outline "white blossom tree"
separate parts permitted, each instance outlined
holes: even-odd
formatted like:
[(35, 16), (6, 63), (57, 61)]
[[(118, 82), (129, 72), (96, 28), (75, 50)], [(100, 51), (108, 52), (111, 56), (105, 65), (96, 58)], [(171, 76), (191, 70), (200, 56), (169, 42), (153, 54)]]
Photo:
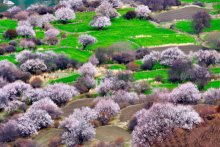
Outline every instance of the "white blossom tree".
[(111, 22), (109, 18), (105, 16), (99, 16), (95, 18), (94, 18), (92, 22), (91, 21), (90, 25), (95, 28), (102, 29), (106, 27), (111, 26)]
[(62, 8), (58, 9), (55, 13), (55, 15), (57, 19), (63, 21), (61, 22), (65, 23), (69, 20), (75, 19), (75, 15), (74, 11), (69, 8)]
[(68, 126), (63, 126), (61, 127), (65, 129), (65, 132), (63, 133), (61, 138), (64, 140), (62, 142), (69, 146), (73, 146), (82, 145), (83, 143), (92, 139), (95, 137), (95, 129), (91, 124), (86, 121), (82, 119), (79, 120), (74, 118), (71, 118), (71, 120), (69, 120)]
[(132, 146), (136, 147), (141, 146), (149, 147), (152, 146), (153, 142), (158, 141), (162, 141), (165, 136), (172, 132), (173, 129), (177, 127), (180, 128), (191, 130), (193, 126), (202, 122), (202, 120), (197, 112), (194, 110), (189, 106), (180, 106), (182, 105), (177, 106), (168, 103), (166, 104), (155, 104), (149, 109), (148, 110), (144, 109), (136, 113), (135, 117), (137, 118), (137, 124), (133, 132), (132, 133)]
[(220, 97), (220, 88), (215, 88), (217, 89), (213, 88), (209, 88), (208, 90), (203, 93), (203, 98), (205, 99), (205, 103), (211, 104), (215, 104), (218, 99), (219, 101)]
[(97, 39), (94, 37), (90, 35), (84, 34), (83, 34), (79, 36), (78, 41), (79, 44), (82, 44), (83, 47), (81, 48), (84, 49), (89, 45), (91, 45), (95, 43), (96, 41), (97, 43)]
[(20, 65), (20, 69), (23, 71), (29, 72), (33, 74), (35, 74), (47, 71), (47, 67), (43, 61), (38, 59), (31, 59), (29, 60), (28, 60), (24, 63)]
[(98, 72), (95, 66), (89, 62), (84, 64), (78, 69), (78, 72), (82, 75), (88, 75), (94, 77)]
[(28, 36), (32, 37), (36, 36), (35, 32), (31, 26), (25, 25), (18, 25), (16, 29), (16, 31), (18, 34), (18, 35), (26, 37), (30, 37)]
[(162, 65), (166, 65), (171, 66), (175, 60), (179, 59), (183, 59), (187, 57), (186, 56), (184, 52), (182, 51), (177, 47), (172, 47), (174, 48), (169, 48), (163, 51), (162, 51), (161, 55), (160, 62)]
[(98, 115), (98, 119), (100, 122), (101, 123), (104, 125), (106, 125), (112, 117), (116, 116), (120, 111), (120, 109), (119, 105), (112, 100), (110, 99), (102, 99), (100, 100), (99, 100), (94, 109), (97, 111)]
[(48, 30), (45, 32), (45, 35), (46, 39), (53, 38), (57, 37), (60, 33), (60, 31), (54, 28), (52, 28)]
[(196, 85), (193, 84), (189, 82), (184, 84), (183, 84), (173, 90), (170, 94), (170, 101), (174, 103), (187, 104), (194, 104), (198, 103), (201, 99), (201, 95)]
[(148, 19), (149, 15), (151, 12), (151, 11), (148, 6), (141, 5), (139, 6), (136, 8), (135, 7), (135, 11), (138, 17), (142, 19)]
[(95, 9), (97, 10), (95, 10), (97, 15), (100, 16), (105, 16), (110, 18), (114, 18), (119, 16), (119, 13), (115, 10), (117, 9), (114, 9), (112, 4), (105, 0), (104, 2), (103, 0), (100, 6)]

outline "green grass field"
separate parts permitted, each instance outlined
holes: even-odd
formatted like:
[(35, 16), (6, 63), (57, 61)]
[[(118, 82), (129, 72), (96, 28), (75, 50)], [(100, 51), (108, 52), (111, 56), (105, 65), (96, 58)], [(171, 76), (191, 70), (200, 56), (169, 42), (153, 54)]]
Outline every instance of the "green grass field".
[[(195, 32), (193, 28), (192, 21), (188, 20), (184, 20), (186, 21), (178, 21), (176, 24), (176, 29), (181, 30), (179, 31), (186, 32), (192, 34), (196, 33)], [(213, 19), (211, 22), (211, 27), (209, 28), (204, 29), (204, 32), (209, 32), (217, 30), (220, 30), (220, 19)]]
[(68, 84), (72, 83), (76, 81), (80, 75), (76, 73), (72, 73), (71, 75), (66, 77), (60, 78), (53, 80), (49, 81), (50, 84), (59, 83), (64, 83)]

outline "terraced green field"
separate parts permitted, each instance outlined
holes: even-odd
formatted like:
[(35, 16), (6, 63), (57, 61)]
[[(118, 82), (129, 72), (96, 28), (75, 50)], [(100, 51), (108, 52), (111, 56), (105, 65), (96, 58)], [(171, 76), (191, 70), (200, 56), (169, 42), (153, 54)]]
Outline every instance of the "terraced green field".
[[(193, 29), (192, 21), (188, 20), (184, 20), (186, 21), (178, 21), (176, 24), (176, 29), (181, 30), (179, 31), (186, 32), (192, 34), (196, 33), (195, 32)], [(209, 28), (204, 29), (204, 32), (209, 32), (218, 30), (219, 32), (220, 28), (220, 19), (213, 19), (211, 22), (211, 27)]]

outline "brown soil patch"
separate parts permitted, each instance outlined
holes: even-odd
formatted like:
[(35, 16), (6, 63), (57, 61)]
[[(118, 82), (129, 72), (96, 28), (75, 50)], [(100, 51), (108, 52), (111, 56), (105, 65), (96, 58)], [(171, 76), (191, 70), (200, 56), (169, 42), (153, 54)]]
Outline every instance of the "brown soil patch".
[(122, 122), (129, 121), (135, 113), (143, 108), (144, 104), (139, 104), (135, 105), (129, 106), (121, 110), (121, 112), (119, 120)]
[(101, 126), (103, 127), (98, 127), (96, 130), (96, 139), (100, 140), (101, 141), (113, 141), (120, 137), (124, 138), (125, 141), (129, 141), (131, 138), (131, 136), (128, 131), (125, 130), (119, 127), (115, 126)]
[[(202, 46), (192, 45), (185, 45), (181, 46), (176, 46), (178, 47), (184, 52), (187, 54), (191, 51), (193, 51), (194, 52), (199, 50), (203, 48)], [(177, 47), (175, 46), (164, 46), (160, 47), (154, 47), (148, 48), (151, 50), (158, 51), (162, 51), (168, 48), (173, 47)]]
[(59, 137), (62, 131), (62, 129), (50, 128), (45, 129), (40, 131), (39, 132), (36, 136), (33, 137), (33, 141), (34, 140), (38, 143), (40, 147), (47, 147), (50, 140), (54, 138)]
[(207, 10), (206, 9), (195, 6), (189, 6), (191, 7), (186, 7), (174, 10), (169, 10), (171, 11), (164, 12), (157, 14), (153, 15), (153, 18), (159, 22), (167, 22), (175, 20), (190, 19), (192, 19), (192, 16), (198, 12), (201, 11), (209, 11)]
[(66, 117), (70, 115), (73, 111), (74, 109), (79, 108), (86, 106), (90, 106), (92, 102), (94, 99), (90, 98), (84, 98), (86, 99), (82, 99), (69, 102), (66, 106), (62, 108), (63, 113), (62, 116)]

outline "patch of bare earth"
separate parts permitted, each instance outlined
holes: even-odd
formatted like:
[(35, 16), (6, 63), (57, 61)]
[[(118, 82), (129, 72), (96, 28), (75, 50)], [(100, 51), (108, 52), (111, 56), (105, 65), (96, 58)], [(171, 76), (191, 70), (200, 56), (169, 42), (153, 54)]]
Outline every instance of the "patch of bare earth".
[(167, 22), (177, 20), (188, 19), (192, 19), (192, 16), (198, 12), (201, 11), (209, 11), (205, 9), (197, 6), (189, 6), (187, 7), (181, 8), (174, 10), (172, 10), (168, 11), (153, 15), (153, 18), (159, 22)]
[(194, 52), (199, 50), (203, 48), (202, 46), (192, 45), (184, 45), (180, 46), (164, 46), (160, 47), (162, 46), (157, 47), (153, 47), (149, 48), (150, 50), (157, 51), (162, 51), (168, 48), (173, 47), (178, 47), (184, 52), (188, 54), (191, 50), (192, 51)]
[(34, 140), (38, 143), (40, 147), (47, 147), (50, 140), (52, 140), (54, 138), (59, 137), (62, 131), (62, 129), (52, 128), (48, 128), (40, 131), (39, 132), (36, 136), (33, 137), (33, 141)]
[(70, 115), (74, 110), (74, 109), (83, 107), (88, 106), (90, 106), (92, 102), (94, 99), (90, 98), (83, 98), (85, 99), (76, 100), (69, 102), (66, 106), (62, 108), (63, 113), (62, 116), (66, 117)]
[(102, 141), (113, 141), (120, 137), (122, 137), (125, 141), (129, 141), (131, 138), (131, 136), (127, 130), (126, 132), (126, 130), (116, 126), (104, 126), (96, 128), (96, 139)]
[(144, 104), (139, 104), (135, 105), (129, 106), (121, 110), (121, 113), (119, 119), (121, 122), (129, 121), (135, 113), (143, 108)]

